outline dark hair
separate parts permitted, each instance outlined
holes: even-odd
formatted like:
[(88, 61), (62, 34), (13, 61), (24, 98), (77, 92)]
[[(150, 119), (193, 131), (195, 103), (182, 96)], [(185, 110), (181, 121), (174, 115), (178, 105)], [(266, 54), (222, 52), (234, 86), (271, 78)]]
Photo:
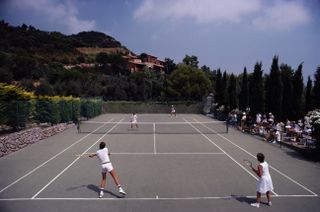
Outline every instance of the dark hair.
[(264, 162), (265, 157), (262, 153), (258, 153), (257, 156), (257, 160), (262, 163), (263, 162)]
[(101, 142), (99, 146), (100, 149), (104, 149), (106, 145), (105, 142)]

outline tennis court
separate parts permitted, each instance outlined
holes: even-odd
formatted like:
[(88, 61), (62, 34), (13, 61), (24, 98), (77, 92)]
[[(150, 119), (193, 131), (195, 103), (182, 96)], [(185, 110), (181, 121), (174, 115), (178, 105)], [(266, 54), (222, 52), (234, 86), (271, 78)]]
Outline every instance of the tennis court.
[[(293, 151), (261, 141), (255, 137), (245, 134), (231, 128), (227, 131), (224, 123), (199, 114), (180, 114), (172, 119), (168, 114), (138, 114), (139, 129), (130, 129), (130, 114), (105, 114), (89, 121), (83, 121), (78, 132), (77, 126), (0, 159), (1, 176), (0, 181), (0, 211), (7, 211), (125, 211), (253, 211), (258, 210), (267, 211), (315, 211), (320, 202), (318, 195), (320, 191), (320, 164), (303, 159)], [(257, 163), (255, 156), (259, 152), (263, 152), (270, 167), (270, 171), (275, 189), (272, 199), (273, 207), (262, 204), (259, 209), (249, 206), (255, 199), (255, 190), (257, 178), (242, 160), (249, 159), (256, 167)], [(121, 182), (127, 193), (125, 197), (119, 194), (110, 176), (107, 176), (107, 183), (104, 198), (98, 199), (101, 175), (98, 159), (79, 156), (97, 150), (101, 141), (105, 141), (111, 153), (111, 160)]]

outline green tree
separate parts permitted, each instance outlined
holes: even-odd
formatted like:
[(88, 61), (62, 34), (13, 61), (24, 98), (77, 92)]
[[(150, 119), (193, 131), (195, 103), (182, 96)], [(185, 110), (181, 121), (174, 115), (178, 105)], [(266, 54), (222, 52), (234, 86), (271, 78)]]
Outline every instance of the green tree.
[(197, 56), (191, 55), (193, 56), (185, 55), (184, 60), (183, 58), (183, 62), (186, 66), (187, 65), (194, 67), (194, 68), (198, 68), (198, 62), (199, 64)]
[(194, 100), (198, 101), (202, 99), (202, 97), (207, 95), (211, 87), (211, 83), (207, 76), (200, 70), (196, 68), (189, 65), (180, 64), (174, 72), (168, 77), (167, 82), (168, 85), (167, 90), (167, 94), (170, 99), (175, 100)]
[(312, 102), (312, 81), (309, 75), (308, 77), (306, 89), (305, 96), (305, 114), (309, 113), (308, 112), (313, 110), (314, 108)]
[(225, 105), (226, 103), (228, 94), (227, 93), (228, 79), (228, 75), (226, 71), (224, 71), (222, 78), (221, 94), (222, 95), (221, 98), (221, 105)]
[(229, 111), (238, 107), (237, 100), (237, 91), (236, 86), (237, 88), (237, 82), (236, 78), (234, 74), (231, 74), (229, 78), (229, 81), (227, 89), (227, 95), (226, 104), (227, 112), (226, 110), (227, 114)]
[(253, 73), (249, 76), (249, 102), (250, 108), (253, 114), (260, 113), (264, 113), (265, 111), (265, 99), (263, 75), (262, 64), (261, 62), (257, 62), (255, 65)]
[(249, 107), (249, 87), (247, 71), (246, 67), (244, 67), (244, 70), (242, 76), (241, 89), (239, 95), (239, 106), (240, 110), (245, 111), (246, 108)]
[(295, 120), (297, 120), (303, 117), (304, 113), (303, 104), (303, 94), (304, 88), (302, 70), (302, 62), (298, 67), (293, 76), (293, 94), (294, 94), (292, 103), (293, 107), (293, 115), (292, 119)]
[(173, 59), (167, 58), (165, 58), (164, 67), (165, 72), (168, 76), (169, 75), (176, 69), (176, 64), (175, 64)]
[(219, 104), (220, 105), (222, 105), (223, 99), (223, 95), (224, 95), (223, 91), (222, 82), (222, 74), (220, 69), (217, 70), (215, 85), (215, 90), (214, 88), (215, 94), (215, 102)]
[(281, 120), (282, 116), (282, 105), (281, 107), (282, 99), (282, 88), (280, 71), (278, 63), (279, 58), (277, 57), (279, 56), (274, 56), (271, 67), (270, 72), (266, 79), (266, 107), (268, 112), (272, 112), (274, 115), (276, 120)]
[(314, 75), (314, 85), (312, 91), (313, 106), (315, 109), (319, 109), (320, 107), (320, 67), (319, 65)]
[(281, 77), (283, 85), (283, 89), (282, 94), (283, 98), (282, 99), (282, 119), (284, 120), (288, 119), (292, 119), (293, 115), (293, 106), (292, 102), (294, 97), (293, 90), (293, 70), (290, 66), (286, 64), (282, 64), (280, 67), (281, 73)]

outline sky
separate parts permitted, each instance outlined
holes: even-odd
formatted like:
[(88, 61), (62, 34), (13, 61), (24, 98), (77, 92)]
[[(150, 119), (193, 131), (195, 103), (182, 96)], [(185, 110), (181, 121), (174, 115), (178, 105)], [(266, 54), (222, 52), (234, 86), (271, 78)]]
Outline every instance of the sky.
[(166, 58), (173, 59), (175, 63), (180, 63), (186, 55), (197, 56), (200, 67), (206, 65), (213, 70), (220, 69), (237, 75), (243, 72), (245, 66), (251, 74), (256, 62), (262, 62), (264, 73), (269, 73), (273, 57), (277, 55), (279, 59), (279, 65), (283, 63), (290, 65), (295, 71), (299, 64), (303, 62), (303, 69), (304, 81), (309, 76), (313, 79), (314, 74), (320, 63), (320, 0), (0, 0), (0, 19), (14, 26), (25, 24), (34, 26), (38, 29), (46, 31), (57, 31), (67, 35), (74, 34), (83, 31), (99, 31), (111, 36), (136, 54), (147, 53), (155, 56), (162, 60)]

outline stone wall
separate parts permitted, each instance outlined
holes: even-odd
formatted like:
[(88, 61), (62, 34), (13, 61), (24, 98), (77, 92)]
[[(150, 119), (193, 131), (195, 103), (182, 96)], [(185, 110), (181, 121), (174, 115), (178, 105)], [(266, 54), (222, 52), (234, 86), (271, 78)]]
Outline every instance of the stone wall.
[(0, 137), (0, 157), (2, 157), (16, 151), (41, 140), (49, 137), (65, 130), (74, 126), (74, 124), (70, 124), (63, 123), (52, 126), (46, 127), (36, 127), (29, 129), (13, 133), (3, 136)]

